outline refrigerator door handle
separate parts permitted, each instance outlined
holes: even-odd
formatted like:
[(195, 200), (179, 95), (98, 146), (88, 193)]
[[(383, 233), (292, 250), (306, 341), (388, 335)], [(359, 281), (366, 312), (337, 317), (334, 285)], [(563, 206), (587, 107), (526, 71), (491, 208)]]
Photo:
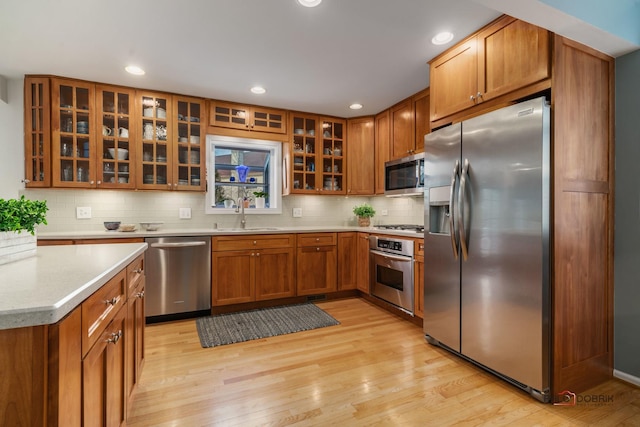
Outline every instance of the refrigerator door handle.
[(450, 235), (453, 253), (456, 260), (458, 259), (458, 248), (456, 228), (456, 213), (454, 196), (458, 177), (460, 168), (459, 160), (456, 160), (452, 176), (450, 191), (449, 206), (449, 211), (447, 215), (449, 216), (449, 221)]
[(465, 159), (463, 168), (461, 173), (460, 184), (460, 188), (458, 196), (458, 221), (460, 244), (463, 260), (467, 261), (468, 255), (468, 227), (465, 227), (465, 217), (469, 217), (469, 214), (465, 215), (465, 209), (464, 204), (466, 200), (466, 189), (468, 178), (469, 163), (468, 159)]

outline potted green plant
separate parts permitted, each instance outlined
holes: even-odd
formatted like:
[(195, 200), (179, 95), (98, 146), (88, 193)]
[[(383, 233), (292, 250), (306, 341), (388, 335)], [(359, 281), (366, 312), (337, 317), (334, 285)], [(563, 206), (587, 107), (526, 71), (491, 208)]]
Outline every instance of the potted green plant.
[(40, 224), (47, 224), (45, 216), (48, 209), (46, 205), (46, 201), (38, 201), (25, 199), (24, 195), (19, 199), (0, 199), (0, 264), (2, 264), (35, 255), (37, 243), (36, 235), (36, 226)]
[(375, 209), (370, 205), (365, 203), (354, 207), (353, 210), (354, 213), (357, 217), (359, 226), (364, 227), (370, 227), (370, 220), (375, 214)]
[(255, 198), (255, 204), (256, 208), (265, 208), (266, 197), (268, 196), (268, 193), (263, 191), (254, 191), (253, 194)]

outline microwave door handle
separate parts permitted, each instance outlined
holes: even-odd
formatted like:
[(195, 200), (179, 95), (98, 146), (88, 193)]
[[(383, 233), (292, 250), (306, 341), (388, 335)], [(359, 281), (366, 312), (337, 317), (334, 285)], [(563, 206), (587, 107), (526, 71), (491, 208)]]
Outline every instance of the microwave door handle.
[(460, 184), (460, 188), (458, 196), (458, 223), (460, 240), (460, 244), (463, 260), (468, 260), (469, 224), (465, 224), (465, 218), (470, 218), (470, 212), (465, 215), (466, 208), (470, 209), (470, 205), (465, 208), (466, 198), (466, 189), (469, 178), (468, 174), (470, 165), (468, 159), (465, 159), (463, 168), (461, 173)]
[(446, 215), (449, 216), (449, 221), (450, 235), (452, 247), (453, 254), (455, 259), (457, 260), (459, 251), (458, 250), (457, 236), (456, 223), (456, 213), (454, 196), (460, 167), (460, 164), (458, 160), (456, 160), (452, 175), (450, 190), (449, 205), (449, 209)]

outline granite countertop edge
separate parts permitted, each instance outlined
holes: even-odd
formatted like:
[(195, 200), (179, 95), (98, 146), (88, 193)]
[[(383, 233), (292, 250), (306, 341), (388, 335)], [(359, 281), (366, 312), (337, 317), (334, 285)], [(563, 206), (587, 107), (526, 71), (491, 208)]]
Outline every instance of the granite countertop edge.
[[(0, 330), (54, 324), (63, 318), (77, 307), (88, 297), (114, 277), (137, 257), (145, 252), (148, 246), (146, 243), (128, 243), (115, 245), (103, 245), (47, 246), (38, 248), (36, 256), (6, 264), (0, 266)], [(78, 271), (78, 275), (68, 274), (74, 269)]]

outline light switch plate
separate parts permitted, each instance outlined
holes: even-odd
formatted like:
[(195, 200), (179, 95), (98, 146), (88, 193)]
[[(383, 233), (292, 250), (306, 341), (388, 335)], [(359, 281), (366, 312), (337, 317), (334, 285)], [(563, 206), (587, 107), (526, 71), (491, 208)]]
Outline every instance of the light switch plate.
[(293, 208), (293, 217), (302, 217), (302, 208)]
[(388, 210), (384, 209), (382, 210), (381, 211), (381, 215), (383, 216), (387, 216), (388, 214)]
[(179, 211), (179, 218), (182, 219), (191, 219), (191, 208), (187, 207), (188, 208), (180, 208)]
[(91, 207), (77, 207), (76, 210), (76, 218), (79, 219), (88, 219), (92, 218), (92, 216)]

